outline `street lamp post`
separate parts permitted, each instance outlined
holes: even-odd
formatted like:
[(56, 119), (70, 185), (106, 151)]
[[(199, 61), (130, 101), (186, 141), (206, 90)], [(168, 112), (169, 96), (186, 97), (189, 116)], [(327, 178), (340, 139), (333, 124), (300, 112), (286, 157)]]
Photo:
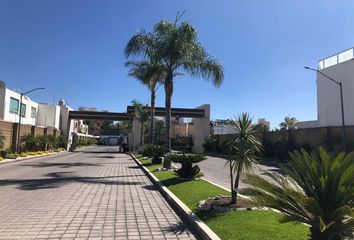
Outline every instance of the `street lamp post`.
[(344, 151), (348, 150), (347, 149), (346, 135), (345, 122), (344, 108), (343, 99), (343, 91), (342, 89), (343, 83), (337, 81), (331, 77), (325, 74), (319, 70), (315, 69), (306, 66), (303, 68), (314, 71), (320, 74), (325, 77), (339, 86), (340, 92), (341, 109), (342, 127), (342, 138)]
[(19, 116), (18, 129), (17, 134), (16, 149), (16, 153), (19, 153), (20, 147), (20, 135), (21, 127), (22, 111), (22, 106), (23, 96), (26, 94), (30, 93), (34, 91), (40, 90), (44, 90), (45, 88), (41, 87), (43, 88), (36, 88), (20, 94), (20, 101), (19, 112)]

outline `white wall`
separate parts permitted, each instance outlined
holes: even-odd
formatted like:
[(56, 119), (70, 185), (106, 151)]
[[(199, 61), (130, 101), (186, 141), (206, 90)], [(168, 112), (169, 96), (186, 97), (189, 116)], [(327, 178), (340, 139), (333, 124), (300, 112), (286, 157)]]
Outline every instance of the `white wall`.
[(230, 125), (222, 125), (224, 124), (221, 125), (213, 126), (213, 133), (211, 134), (216, 135), (220, 135), (231, 134), (235, 134), (236, 132), (236, 130)]
[[(318, 118), (319, 126), (339, 126), (342, 124), (341, 122), (340, 93), (339, 86), (317, 72), (317, 96)], [(354, 111), (353, 107), (354, 99), (354, 60), (350, 60), (332, 66), (321, 70), (325, 74), (331, 77), (337, 81), (343, 83), (343, 96), (345, 117), (345, 121), (346, 125), (354, 125)]]
[[(10, 98), (14, 98), (20, 101), (21, 94), (20, 96), (20, 94), (8, 89), (5, 89), (5, 96), (3, 105), (3, 119), (4, 121), (13, 122), (18, 122), (19, 120), (19, 114), (14, 113), (10, 113)], [(23, 124), (36, 125), (36, 118), (32, 118), (31, 115), (31, 107), (37, 108), (36, 109), (38, 115), (38, 105), (37, 103), (30, 100), (28, 96), (23, 96), (22, 103), (26, 105), (26, 112), (25, 117), (21, 117), (21, 123)]]
[(58, 129), (59, 129), (60, 112), (60, 108), (58, 105), (44, 104), (38, 104), (37, 124), (39, 126), (52, 127)]

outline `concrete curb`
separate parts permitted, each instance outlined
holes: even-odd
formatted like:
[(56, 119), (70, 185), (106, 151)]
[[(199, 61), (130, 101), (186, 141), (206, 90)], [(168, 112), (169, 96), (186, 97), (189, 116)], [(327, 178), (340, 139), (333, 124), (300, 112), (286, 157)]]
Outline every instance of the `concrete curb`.
[(164, 185), (145, 167), (141, 163), (131, 152), (130, 154), (131, 156), (136, 163), (141, 167), (144, 172), (148, 177), (153, 184), (157, 187), (161, 194), (170, 204), (173, 208), (179, 215), (179, 216), (189, 224), (200, 239), (207, 240), (221, 240), (211, 229), (194, 214), (191, 210)]
[(0, 160), (0, 165), (11, 163), (15, 163), (16, 162), (30, 160), (34, 159), (41, 158), (53, 155), (57, 155), (63, 153), (69, 153), (66, 151), (63, 151), (59, 152), (55, 152), (41, 155), (37, 155), (24, 157), (19, 157), (15, 159), (5, 159), (1, 161)]

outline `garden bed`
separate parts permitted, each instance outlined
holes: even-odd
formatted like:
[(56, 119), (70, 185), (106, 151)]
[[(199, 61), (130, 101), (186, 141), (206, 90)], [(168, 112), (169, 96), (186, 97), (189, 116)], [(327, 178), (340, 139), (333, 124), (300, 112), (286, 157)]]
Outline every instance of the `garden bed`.
[[(228, 195), (230, 193), (208, 182), (201, 179), (197, 179), (189, 181), (179, 179), (173, 171), (163, 171), (153, 173), (161, 182), (183, 202), (205, 223), (222, 239), (230, 240), (253, 239), (271, 240), (275, 239), (294, 240), (307, 240), (308, 228), (300, 224), (288, 223), (279, 223), (280, 214), (274, 212), (270, 210), (264, 211), (257, 210), (247, 211), (230, 211), (226, 212), (202, 211), (196, 210), (200, 201), (220, 195)], [(151, 160), (142, 158), (141, 156), (136, 155), (140, 162), (151, 172), (157, 168), (162, 167), (162, 165), (151, 165)]]

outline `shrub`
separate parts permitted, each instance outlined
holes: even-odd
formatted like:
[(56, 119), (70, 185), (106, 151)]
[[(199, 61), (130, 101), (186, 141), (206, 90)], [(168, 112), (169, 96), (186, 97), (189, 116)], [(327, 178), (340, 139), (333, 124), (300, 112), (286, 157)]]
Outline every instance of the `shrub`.
[(0, 153), (0, 157), (5, 158), (7, 154), (7, 151), (3, 150), (1, 150)]
[(22, 157), (27, 157), (29, 155), (26, 153), (20, 153), (19, 156)]
[(154, 145), (152, 144), (144, 144), (143, 147), (142, 155), (145, 157), (152, 157), (153, 155), (153, 151)]
[(152, 162), (154, 164), (161, 164), (162, 162), (161, 157), (167, 152), (165, 147), (160, 145), (153, 145), (152, 150), (153, 155)]
[(55, 143), (54, 147), (57, 148), (66, 148), (67, 146), (67, 139), (63, 136), (59, 136), (55, 139)]
[(11, 159), (16, 159), (18, 156), (18, 154), (14, 153), (9, 153), (11, 154), (7, 154), (6, 157), (6, 158)]
[(5, 158), (0, 157), (0, 161), (1, 161)]
[(171, 161), (177, 163), (179, 163), (183, 166), (175, 172), (181, 177), (184, 178), (192, 178), (196, 177), (199, 173), (200, 169), (198, 165), (193, 166), (194, 163), (197, 163), (202, 161), (206, 159), (207, 158), (203, 155), (197, 154), (186, 154), (182, 153), (184, 154), (170, 154), (165, 157), (167, 161)]

